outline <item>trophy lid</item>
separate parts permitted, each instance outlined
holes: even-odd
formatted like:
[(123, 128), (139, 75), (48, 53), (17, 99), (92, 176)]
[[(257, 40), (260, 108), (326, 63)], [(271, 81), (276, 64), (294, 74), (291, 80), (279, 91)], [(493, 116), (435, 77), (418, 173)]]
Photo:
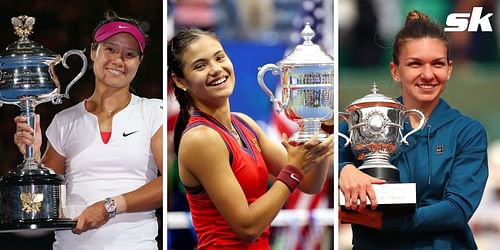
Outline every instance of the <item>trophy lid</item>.
[(28, 39), (28, 36), (34, 32), (32, 30), (35, 23), (35, 18), (24, 15), (20, 16), (11, 18), (11, 22), (14, 27), (16, 35), (20, 37), (17, 41), (9, 45), (4, 51), (0, 52), (0, 60), (4, 61), (4, 63), (13, 62), (19, 60), (25, 61), (26, 60), (35, 61), (39, 60), (46, 63), (55, 59), (57, 59), (59, 55), (45, 48), (39, 44), (35, 42)]
[(300, 34), (304, 41), (303, 43), (299, 45), (287, 56), (276, 64), (283, 65), (305, 65), (328, 64), (334, 64), (333, 57), (328, 54), (318, 45), (313, 43), (312, 40), (315, 34), (311, 27), (309, 23), (306, 23), (305, 27)]
[(347, 108), (349, 112), (356, 109), (365, 107), (378, 106), (382, 106), (398, 108), (402, 109), (403, 105), (397, 100), (386, 96), (382, 94), (378, 93), (378, 88), (376, 83), (372, 83), (372, 93), (367, 95), (352, 102)]

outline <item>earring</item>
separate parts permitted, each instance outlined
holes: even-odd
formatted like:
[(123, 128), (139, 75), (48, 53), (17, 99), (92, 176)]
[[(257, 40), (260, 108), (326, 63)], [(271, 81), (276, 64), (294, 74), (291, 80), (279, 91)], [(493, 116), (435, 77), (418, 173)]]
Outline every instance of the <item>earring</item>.
[(187, 90), (186, 88), (182, 88), (182, 89), (185, 93)]

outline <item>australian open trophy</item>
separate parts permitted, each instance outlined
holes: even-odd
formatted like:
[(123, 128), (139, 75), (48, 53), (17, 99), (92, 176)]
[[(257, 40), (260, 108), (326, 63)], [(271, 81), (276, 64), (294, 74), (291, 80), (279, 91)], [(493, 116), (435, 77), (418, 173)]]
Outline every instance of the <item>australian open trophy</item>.
[[(390, 164), (390, 157), (396, 154), (401, 148), (401, 143), (408, 144), (407, 137), (416, 132), (422, 128), (425, 122), (424, 115), (419, 110), (413, 109), (408, 109), (398, 101), (378, 93), (377, 85), (374, 83), (372, 87), (372, 93), (365, 96), (353, 102), (346, 108), (346, 112), (339, 112), (339, 115), (348, 123), (349, 131), (349, 137), (342, 134), (338, 134), (347, 140), (345, 146), (349, 145), (353, 154), (357, 160), (363, 161), (362, 165), (357, 168), (367, 174), (374, 177), (385, 180), (389, 184), (377, 185), (372, 185), (376, 193), (378, 204), (402, 204), (407, 205), (415, 204), (415, 183), (400, 183), (399, 172), (396, 166)], [(412, 114), (416, 115), (419, 119), (419, 125), (403, 136), (403, 128), (405, 120)]]
[[(267, 64), (259, 68), (257, 80), (260, 86), (269, 97), (271, 102), (277, 104), (277, 112), (284, 111), (287, 118), (295, 122), (299, 125), (299, 130), (290, 137), (290, 142), (303, 143), (309, 140), (314, 134), (318, 134), (318, 141), (323, 141), (330, 135), (321, 130), (321, 123), (325, 121), (333, 118), (334, 110), (333, 104), (334, 92), (333, 74), (334, 66), (334, 62), (332, 57), (324, 52), (322, 48), (311, 41), (315, 34), (308, 23), (307, 23), (301, 33), (304, 42), (296, 47), (287, 57), (275, 64)], [(272, 71), (273, 75), (280, 75), (280, 82), (282, 86), (282, 96), (281, 100), (277, 99), (265, 84), (264, 80), (264, 76), (267, 71)]]
[[(35, 21), (35, 17), (23, 16), (11, 18), (15, 33), (20, 38), (7, 47), (0, 55), (0, 104), (11, 104), (20, 107), (22, 115), (27, 117), (28, 124), (33, 128), (35, 124), (35, 107), (39, 104), (51, 101), (54, 105), (62, 103), (62, 98), (69, 98), (69, 91), (73, 84), (81, 78), (87, 69), (87, 60), (82, 50), (69, 50), (62, 57), (27, 38), (32, 32)], [(26, 152), (24, 161), (5, 176), (0, 179), (0, 232), (8, 232), (29, 229), (71, 229), (77, 222), (65, 217), (66, 202), (65, 187), (65, 180), (62, 175), (58, 175), (51, 169), (38, 162), (34, 155), (33, 146), (26, 146)], [(61, 62), (65, 68), (69, 68), (65, 60), (71, 55), (77, 55), (82, 59), (83, 65), (79, 73), (66, 87), (65, 93), (61, 93), (61, 85), (55, 73), (55, 66)]]

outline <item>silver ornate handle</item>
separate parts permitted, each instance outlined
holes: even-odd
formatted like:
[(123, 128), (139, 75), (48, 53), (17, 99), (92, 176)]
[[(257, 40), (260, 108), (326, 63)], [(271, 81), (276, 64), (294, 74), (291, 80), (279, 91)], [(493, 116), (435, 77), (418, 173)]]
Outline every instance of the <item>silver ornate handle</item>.
[(281, 75), (282, 71), (279, 67), (274, 64), (266, 64), (258, 69), (259, 71), (257, 77), (258, 83), (261, 88), (270, 98), (270, 102), (277, 104), (278, 107), (277, 110), (278, 113), (282, 111), (283, 109), (283, 105), (281, 101), (275, 98), (273, 92), (269, 90), (264, 81), (264, 76), (266, 72), (271, 70), (273, 75)]
[(416, 109), (412, 109), (402, 112), (406, 114), (414, 112), (420, 118), (419, 125), (408, 133), (402, 138), (402, 143), (408, 145), (408, 143), (406, 139), (409, 136), (415, 133), (423, 127), (425, 122), (425, 117), (422, 112)]
[[(350, 113), (342, 112), (338, 112), (339, 116), (340, 117), (342, 118), (350, 125), (349, 121)], [(342, 137), (346, 140), (346, 144), (345, 142), (344, 147), (346, 147), (351, 143), (351, 139), (342, 133), (338, 132), (338, 135)], [(350, 132), (349, 134), (351, 134)]]
[(77, 55), (82, 59), (83, 63), (82, 67), (80, 71), (71, 81), (66, 87), (64, 94), (62, 94), (55, 96), (53, 100), (52, 98), (52, 103), (55, 104), (60, 104), (62, 103), (62, 99), (63, 97), (68, 99), (69, 97), (69, 92), (72, 86), (83, 76), (87, 69), (87, 59), (83, 52), (86, 50), (79, 50), (73, 49), (75, 50), (70, 50), (65, 53), (62, 58), (62, 62), (63, 66), (67, 69), (69, 69), (69, 67), (66, 62), (67, 58), (72, 55)]

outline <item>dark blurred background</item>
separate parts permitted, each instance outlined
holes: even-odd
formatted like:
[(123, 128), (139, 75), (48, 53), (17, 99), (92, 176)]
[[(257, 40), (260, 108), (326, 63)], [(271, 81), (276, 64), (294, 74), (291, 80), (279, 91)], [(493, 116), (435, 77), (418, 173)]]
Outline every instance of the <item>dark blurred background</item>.
[[(137, 95), (154, 98), (162, 98), (162, 23), (162, 0), (156, 0), (145, 1), (139, 0), (113, 0), (109, 1), (93, 0), (42, 0), (24, 1), (2, 0), (0, 4), (0, 49), (4, 50), (9, 45), (18, 39), (14, 32), (10, 19), (15, 16), (24, 15), (35, 17), (36, 21), (33, 34), (28, 37), (46, 48), (60, 55), (71, 49), (86, 49), (85, 53), (90, 63), (89, 53), (93, 30), (104, 17), (105, 10), (113, 10), (123, 17), (132, 17), (141, 21), (141, 25), (149, 37), (143, 61), (133, 82), (132, 87)], [(15, 130), (14, 118), (20, 114), (19, 107), (12, 105), (3, 105), (0, 109), (0, 174), (5, 175), (11, 169), (22, 162), (22, 157), (12, 140)], [(49, 102), (37, 106), (35, 111), (41, 115), (42, 132), (44, 131), (56, 113), (66, 108), (74, 105), (91, 95), (94, 85), (94, 77), (90, 66), (85, 75), (71, 88), (69, 100), (65, 98), (62, 105), (54, 105)], [(53, 232), (46, 232), (33, 231), (18, 233), (0, 233), (0, 249), (5, 250), (17, 249), (28, 250), (37, 250), (52, 249)], [(66, 85), (79, 71), (81, 67), (81, 61), (78, 57), (72, 56), (68, 58), (69, 71), (60, 65), (57, 66), (56, 71), (64, 90)], [(161, 208), (158, 213), (161, 223)], [(160, 246), (162, 233), (160, 232), (159, 236)], [(43, 151), (46, 146), (44, 137)]]

